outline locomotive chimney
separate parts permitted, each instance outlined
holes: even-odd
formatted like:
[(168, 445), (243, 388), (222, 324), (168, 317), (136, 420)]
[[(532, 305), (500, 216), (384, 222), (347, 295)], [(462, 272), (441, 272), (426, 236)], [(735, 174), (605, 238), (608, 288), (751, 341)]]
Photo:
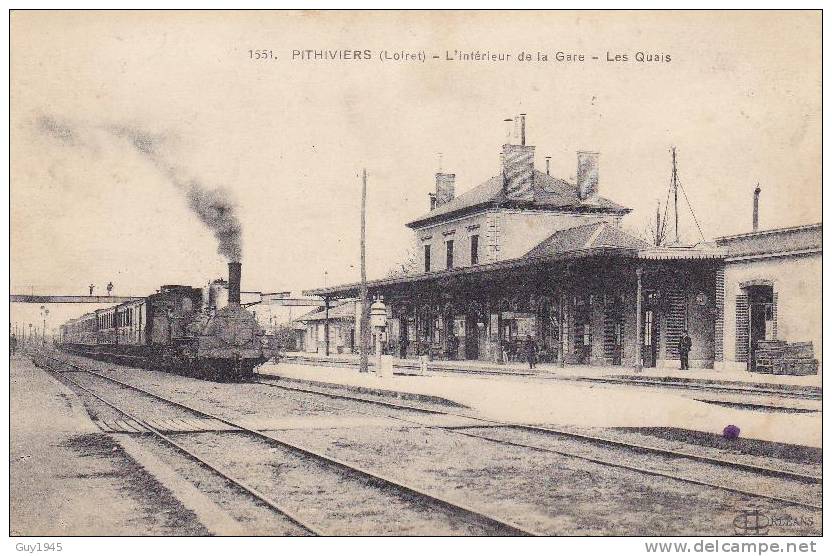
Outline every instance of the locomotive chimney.
[(233, 304), (240, 305), (241, 276), (241, 262), (229, 262), (228, 265), (229, 273), (228, 296), (228, 301), (229, 305)]

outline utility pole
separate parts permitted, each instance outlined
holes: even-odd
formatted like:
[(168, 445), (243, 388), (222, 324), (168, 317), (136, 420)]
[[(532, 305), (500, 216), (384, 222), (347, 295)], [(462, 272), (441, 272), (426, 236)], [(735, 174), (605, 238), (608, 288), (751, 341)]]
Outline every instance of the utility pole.
[(679, 234), (678, 195), (677, 168), (676, 159), (676, 150), (675, 146), (671, 146), (672, 156), (672, 179), (674, 202), (675, 228), (675, 242), (679, 244)]
[(366, 273), (366, 207), (367, 185), (367, 172), (365, 167), (362, 174), (361, 226), (360, 235), (360, 268), (361, 276), (360, 295), (361, 309), (360, 332), (360, 372), (365, 373), (369, 373), (368, 364), (369, 318), (368, 293)]
[(42, 336), (42, 345), (46, 344), (45, 334), (46, 332), (46, 318), (49, 314), (49, 309), (44, 306), (40, 306), (40, 309), (43, 321)]
[(663, 234), (661, 228), (660, 202), (660, 201), (657, 203), (656, 218), (655, 241), (655, 246), (660, 246), (662, 241), (662, 236)]

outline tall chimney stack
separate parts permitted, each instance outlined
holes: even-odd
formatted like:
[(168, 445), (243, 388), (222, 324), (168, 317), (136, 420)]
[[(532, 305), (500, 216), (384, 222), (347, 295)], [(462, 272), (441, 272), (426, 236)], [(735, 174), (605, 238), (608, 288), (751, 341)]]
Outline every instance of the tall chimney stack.
[(577, 178), (578, 196), (580, 201), (591, 201), (598, 195), (598, 183), (599, 179), (598, 174), (598, 165), (599, 153), (595, 152), (581, 151), (577, 151)]
[(761, 191), (758, 183), (754, 191), (753, 206), (753, 231), (757, 231), (759, 227), (759, 198)]
[(524, 146), (526, 145), (526, 114), (520, 114), (520, 137), (521, 145)]
[(241, 301), (240, 297), (241, 285), (241, 262), (229, 262), (228, 265), (229, 274), (228, 295), (228, 301), (229, 305), (234, 304), (239, 305)]
[(438, 207), (452, 200), (455, 195), (455, 174), (449, 173), (437, 172), (435, 175), (436, 182), (435, 197), (435, 207)]
[(547, 156), (545, 157), (546, 165), (546, 174), (549, 175), (550, 175), (550, 168), (551, 156)]

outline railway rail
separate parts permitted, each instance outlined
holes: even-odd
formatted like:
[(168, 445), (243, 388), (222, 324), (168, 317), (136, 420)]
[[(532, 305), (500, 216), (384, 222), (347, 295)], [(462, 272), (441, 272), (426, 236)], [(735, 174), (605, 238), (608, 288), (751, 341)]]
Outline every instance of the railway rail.
[[(550, 427), (545, 427), (492, 420), (434, 408), (427, 408), (405, 403), (385, 401), (360, 396), (285, 385), (260, 377), (260, 383), (285, 390), (381, 405), (390, 408), (464, 418), (480, 422), (484, 428), (516, 429), (574, 439), (593, 444), (613, 447), (678, 459), (682, 459), (750, 472), (762, 476), (775, 477), (803, 483), (814, 484), (822, 484), (822, 477), (809, 474), (798, 473), (707, 456), (682, 452), (572, 432)], [(643, 467), (531, 444), (481, 435), (470, 431), (477, 427), (464, 427), (469, 430), (438, 426), (429, 426), (452, 433), (477, 438), (492, 442), (556, 454), (601, 464), (630, 470), (649, 475), (658, 476), (735, 493), (794, 505), (814, 510), (822, 510), (822, 506), (809, 502), (757, 492), (746, 489), (719, 484), (715, 482), (687, 477)], [(388, 416), (392, 418), (429, 427), (420, 421), (400, 416)]]
[[(304, 532), (314, 536), (319, 536), (323, 534), (320, 530), (303, 521), (294, 514), (269, 497), (248, 484), (241, 479), (235, 477), (227, 470), (190, 450), (169, 436), (136, 415), (124, 409), (85, 386), (64, 372), (53, 369), (47, 365), (47, 369), (51, 372), (57, 374), (78, 388), (112, 409), (128, 418), (133, 423), (183, 454), (188, 458), (209, 470), (248, 495), (255, 501), (268, 507)], [(53, 358), (46, 356), (59, 363), (65, 363)], [(89, 372), (80, 368), (78, 372)]]
[[(616, 461), (505, 438), (498, 438), (474, 432), (478, 429), (521, 430), (553, 437), (566, 438), (594, 445), (624, 449), (634, 452), (706, 464), (753, 473), (757, 475), (810, 484), (822, 484), (822, 477), (723, 459), (648, 446), (548, 427), (498, 421), (477, 417), (458, 412), (400, 402), (376, 399), (366, 396), (284, 384), (261, 376), (259, 382), (263, 385), (284, 390), (286, 396), (301, 402), (308, 401), (289, 394), (309, 395), (369, 404), (404, 413), (409, 412), (439, 415), (467, 419), (479, 424), (448, 427), (432, 425), (401, 415), (382, 415), (384, 417), (499, 444), (555, 454), (607, 466), (619, 468), (729, 492), (757, 499), (763, 499), (818, 511), (822, 510), (822, 506), (813, 502), (769, 494), (703, 479), (687, 477), (621, 460)], [(72, 363), (55, 359), (62, 364), (144, 394), (227, 424), (231, 427), (281, 445), (344, 470), (381, 481), (411, 495), (431, 496), (421, 490), (359, 467), (274, 437), (261, 431), (253, 429), (164, 397), (139, 387)], [(484, 515), (478, 511), (434, 496), (433, 503), (471, 516)], [(512, 523), (507, 523), (497, 518), (485, 516), (486, 522), (508, 528), (512, 534), (534, 534)], [(368, 411), (353, 410), (359, 413), (378, 416)]]
[(409, 498), (414, 499), (429, 507), (437, 508), (456, 517), (460, 517), (496, 535), (534, 536), (538, 534), (519, 525), (468, 506), (428, 492), (409, 484), (379, 474), (244, 425), (238, 422), (218, 416), (95, 371), (80, 366), (72, 362), (44, 355), (55, 363), (71, 367), (73, 371), (54, 371), (117, 411), (138, 423), (149, 432), (212, 469), (311, 534), (325, 534), (241, 480), (231, 476), (229, 472), (216, 465), (209, 463), (148, 423), (87, 388), (68, 375), (74, 373), (84, 373), (102, 379), (205, 418), (214, 420), (227, 425), (230, 429), (250, 435), (270, 444), (279, 446), (297, 455), (314, 460), (388, 490), (392, 489)]

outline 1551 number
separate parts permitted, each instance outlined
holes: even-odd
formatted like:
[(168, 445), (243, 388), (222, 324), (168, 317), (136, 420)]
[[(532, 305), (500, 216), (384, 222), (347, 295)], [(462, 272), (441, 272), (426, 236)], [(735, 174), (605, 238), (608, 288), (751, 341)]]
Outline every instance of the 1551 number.
[(251, 60), (265, 60), (276, 59), (274, 55), (272, 50), (249, 50), (248, 52)]

